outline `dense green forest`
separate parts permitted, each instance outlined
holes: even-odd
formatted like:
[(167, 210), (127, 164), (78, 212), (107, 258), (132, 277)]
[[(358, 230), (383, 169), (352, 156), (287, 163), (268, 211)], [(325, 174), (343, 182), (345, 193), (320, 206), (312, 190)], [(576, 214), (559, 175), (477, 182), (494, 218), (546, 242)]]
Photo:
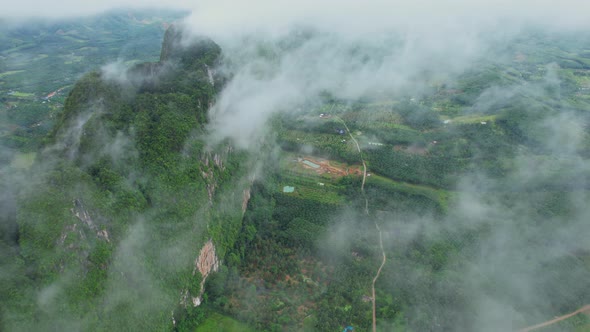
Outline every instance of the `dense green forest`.
[[(40, 103), (34, 96), (1, 96), (10, 109), (4, 110), (1, 125), (9, 128), (14, 121), (21, 129), (3, 133), (0, 166), (0, 329), (10, 331), (80, 330), (99, 331), (341, 331), (350, 325), (356, 332), (372, 329), (374, 304), (378, 331), (514, 331), (573, 311), (590, 303), (590, 250), (588, 246), (590, 126), (590, 66), (588, 37), (526, 31), (495, 50), (511, 57), (489, 57), (445, 83), (424, 73), (425, 88), (418, 93), (378, 94), (351, 100), (325, 91), (288, 109), (270, 114), (255, 148), (243, 149), (232, 138), (214, 139), (215, 107), (235, 78), (221, 47), (209, 38), (191, 36), (175, 25), (167, 29), (155, 57), (151, 43), (141, 64), (134, 60), (146, 39), (125, 46), (83, 36), (81, 26), (74, 24), (56, 35), (52, 26), (0, 35), (13, 44), (0, 49), (0, 76), (10, 54), (67, 43), (64, 36), (80, 39), (90, 48), (108, 44), (128, 62), (114, 74), (107, 68), (95, 68), (111, 55), (78, 61), (90, 70), (63, 93), (49, 126), (34, 134), (24, 129), (47, 115), (44, 110), (14, 104), (17, 97)], [(162, 19), (134, 17), (131, 26), (120, 15), (84, 24), (103, 26), (122, 42), (147, 26), (155, 33), (161, 30)], [(313, 33), (280, 41), (274, 49), (265, 43), (256, 51), (266, 57), (303, 46)], [(551, 326), (547, 331), (585, 331), (590, 327), (587, 316), (579, 315)], [(15, 72), (0, 77), (10, 90), (37, 95), (46, 90), (27, 90)], [(44, 35), (49, 41), (30, 44), (25, 36)]]

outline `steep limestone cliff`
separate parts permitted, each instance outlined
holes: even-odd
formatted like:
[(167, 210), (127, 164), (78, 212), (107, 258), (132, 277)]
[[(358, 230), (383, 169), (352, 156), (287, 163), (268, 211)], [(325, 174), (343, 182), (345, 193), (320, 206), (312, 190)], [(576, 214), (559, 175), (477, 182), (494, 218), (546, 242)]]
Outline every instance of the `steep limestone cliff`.
[(186, 36), (180, 29), (171, 26), (165, 34), (160, 62), (139, 65), (115, 76), (103, 71), (88, 74), (77, 83), (68, 97), (62, 114), (37, 162), (31, 169), (31, 183), (19, 199), (18, 216), (20, 243), (24, 263), (31, 267), (30, 282), (38, 291), (27, 293), (27, 307), (22, 310), (10, 309), (10, 319), (6, 325), (17, 330), (165, 330), (188, 324), (200, 315), (190, 308), (201, 301), (206, 280), (220, 265), (226, 252), (232, 247), (241, 226), (245, 195), (249, 182), (244, 180), (248, 154), (236, 152), (226, 143), (205, 152), (204, 131), (208, 109), (222, 85), (213, 72), (222, 51), (209, 39)]

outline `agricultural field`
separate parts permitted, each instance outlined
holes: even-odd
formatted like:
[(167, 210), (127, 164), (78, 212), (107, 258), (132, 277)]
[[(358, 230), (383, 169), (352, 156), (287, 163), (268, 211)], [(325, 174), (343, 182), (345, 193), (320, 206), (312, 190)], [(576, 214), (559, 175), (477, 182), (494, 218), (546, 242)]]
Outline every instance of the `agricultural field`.
[(196, 332), (254, 332), (255, 330), (251, 328), (247, 325), (237, 320), (227, 316), (216, 313), (211, 313), (203, 323), (199, 325), (195, 331)]

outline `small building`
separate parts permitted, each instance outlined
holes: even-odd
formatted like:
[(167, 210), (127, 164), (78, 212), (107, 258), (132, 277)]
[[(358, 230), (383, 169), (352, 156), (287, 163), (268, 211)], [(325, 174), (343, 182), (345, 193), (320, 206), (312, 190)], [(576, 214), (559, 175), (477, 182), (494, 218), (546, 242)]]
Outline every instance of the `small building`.
[(286, 193), (293, 193), (295, 189), (295, 187), (289, 186), (284, 186), (283, 188), (283, 192)]

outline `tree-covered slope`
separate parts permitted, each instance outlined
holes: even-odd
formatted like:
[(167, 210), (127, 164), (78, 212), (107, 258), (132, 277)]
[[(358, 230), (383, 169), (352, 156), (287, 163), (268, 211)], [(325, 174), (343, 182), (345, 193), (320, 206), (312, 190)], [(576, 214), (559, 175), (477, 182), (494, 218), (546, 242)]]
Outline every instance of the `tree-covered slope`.
[(240, 163), (245, 163), (246, 157), (225, 145), (205, 148), (203, 140), (206, 110), (215, 97), (217, 81), (212, 71), (220, 55), (220, 48), (209, 39), (186, 37), (179, 29), (171, 28), (165, 34), (160, 62), (141, 64), (121, 73), (95, 72), (85, 75), (73, 88), (66, 101), (63, 112), (37, 161), (19, 182), (21, 189), (14, 192), (16, 206), (15, 213), (7, 217), (17, 228), (16, 236), (4, 242), (13, 249), (10, 275), (2, 275), (8, 287), (2, 287), (1, 323), (9, 330), (160, 330), (173, 328), (173, 319), (180, 327), (198, 318), (192, 303), (201, 297), (201, 281), (218, 263), (213, 264), (202, 271), (198, 256), (204, 244), (210, 240), (214, 250), (204, 256), (216, 262), (233, 243), (241, 223), (243, 192), (249, 182), (242, 181)]

